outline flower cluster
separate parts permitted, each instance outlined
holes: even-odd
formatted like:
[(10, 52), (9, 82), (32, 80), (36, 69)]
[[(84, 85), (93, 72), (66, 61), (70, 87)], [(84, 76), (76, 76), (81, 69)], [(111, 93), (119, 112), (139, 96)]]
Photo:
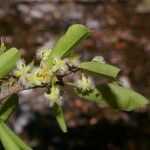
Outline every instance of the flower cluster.
[[(51, 87), (49, 93), (44, 93), (44, 96), (48, 101), (51, 108), (56, 103), (60, 105), (62, 104), (62, 96), (60, 96), (60, 92), (58, 84), (59, 78), (58, 80), (57, 76), (66, 75), (70, 73), (71, 72), (70, 68), (78, 68), (78, 67), (80, 63), (80, 56), (73, 55), (63, 59), (59, 57), (56, 56), (52, 58), (53, 60), (53, 64), (50, 68), (48, 65), (48, 58), (51, 52), (51, 50), (38, 50), (36, 54), (37, 59), (41, 60), (39, 66), (35, 65), (33, 61), (27, 65), (26, 66), (25, 60), (21, 59), (16, 63), (16, 67), (13, 71), (14, 76), (18, 78), (20, 83), (26, 88), (34, 87), (39, 86), (44, 86)], [(90, 76), (86, 77), (83, 73), (81, 77), (74, 83), (72, 83), (77, 89), (84, 93), (89, 92), (94, 89), (94, 84), (93, 80)], [(92, 60), (94, 61), (105, 61), (101, 59), (103, 58), (97, 56), (97, 57)]]
[(48, 84), (53, 76), (53, 72), (51, 70), (47, 65), (42, 63), (39, 67), (34, 66), (34, 63), (32, 62), (28, 65), (26, 65), (24, 60), (22, 59), (21, 59), (17, 62), (16, 67), (15, 71), (14, 69), (13, 72), (14, 76), (18, 77), (20, 82), (21, 82), (21, 84), (27, 88), (30, 87), (39, 86), (43, 84)]
[(34, 62), (32, 62), (27, 65), (26, 64), (24, 59), (20, 59), (16, 64), (16, 68), (13, 71), (13, 75), (18, 78), (20, 83), (26, 88), (34, 87), (38, 86), (42, 86), (51, 85), (50, 94), (45, 93), (44, 96), (47, 98), (45, 99), (49, 99), (50, 106), (53, 106), (54, 102), (55, 103), (61, 104), (62, 97), (58, 94), (60, 94), (58, 86), (54, 86), (55, 84), (54, 80), (55, 82), (57, 79), (57, 75), (61, 75), (66, 74), (70, 72), (69, 67), (73, 67), (71, 66), (77, 67), (79, 64), (80, 63), (79, 56), (71, 56), (67, 58), (62, 59), (58, 57), (57, 56), (53, 57), (53, 65), (50, 67), (48, 66), (47, 61), (49, 56), (51, 52), (51, 50), (38, 50), (36, 54), (37, 59), (41, 60), (39, 66), (35, 65), (34, 66)]

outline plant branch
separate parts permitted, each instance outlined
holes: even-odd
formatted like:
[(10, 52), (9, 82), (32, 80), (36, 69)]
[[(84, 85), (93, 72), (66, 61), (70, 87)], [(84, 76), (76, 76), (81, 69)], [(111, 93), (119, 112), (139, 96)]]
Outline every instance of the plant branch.
[[(4, 99), (9, 96), (15, 93), (17, 93), (21, 91), (26, 90), (38, 88), (43, 88), (48, 86), (46, 85), (44, 85), (32, 87), (28, 89), (27, 89), (22, 85), (16, 81), (13, 86), (8, 88), (5, 92), (1, 92), (0, 95), (0, 100)], [(63, 85), (63, 86), (68, 84), (64, 84), (63, 79), (65, 77), (71, 74), (72, 73), (74, 73), (78, 71), (80, 69), (72, 67), (70, 68), (70, 72), (66, 74), (62, 75), (57, 75), (57, 77), (59, 80), (58, 84)]]
[(8, 97), (8, 96), (18, 92), (24, 90), (23, 86), (20, 84), (17, 83), (15, 84), (11, 87), (9, 88), (4, 92), (0, 93), (0, 100), (4, 99), (4, 98)]

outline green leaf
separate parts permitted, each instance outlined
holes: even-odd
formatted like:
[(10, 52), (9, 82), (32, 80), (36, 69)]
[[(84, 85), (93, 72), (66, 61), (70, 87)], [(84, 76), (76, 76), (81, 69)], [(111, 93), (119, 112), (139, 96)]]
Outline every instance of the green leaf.
[(19, 51), (15, 48), (12, 48), (6, 51), (6, 52), (1, 55), (0, 56), (0, 79), (4, 77), (6, 75), (15, 67), (16, 63), (20, 58), (21, 56)]
[(0, 139), (2, 143), (3, 147), (4, 145), (5, 150), (21, 150), (18, 146), (13, 140), (7, 133), (3, 127), (2, 122), (1, 120), (0, 123)]
[(83, 25), (79, 24), (75, 24), (70, 26), (65, 34), (65, 35), (62, 36), (58, 41), (52, 50), (52, 51), (49, 58), (48, 63), (51, 67), (53, 61), (52, 56), (64, 57), (66, 54), (70, 52), (73, 48), (77, 47), (79, 43), (87, 37), (91, 32), (88, 28)]
[(101, 75), (110, 79), (113, 79), (114, 80), (119, 72), (120, 70), (120, 69), (114, 66), (104, 63), (88, 61), (86, 62), (82, 62), (79, 67), (79, 68), (87, 71), (96, 73)]
[(67, 132), (67, 128), (66, 125), (63, 114), (61, 106), (59, 106), (59, 105), (55, 103), (53, 107), (53, 110), (55, 114), (55, 116), (60, 127), (63, 132)]
[(1, 120), (5, 121), (9, 120), (8, 119), (14, 111), (18, 103), (18, 101), (19, 99), (17, 94), (13, 94), (13, 95), (6, 99), (4, 103), (0, 108), (0, 116)]
[[(1, 121), (1, 125), (3, 129), (7, 134), (8, 136), (9, 134), (9, 136), (18, 146), (21, 150), (32, 150), (32, 148), (31, 148), (23, 141), (7, 126), (3, 121)], [(14, 150), (13, 148), (12, 150)]]
[(101, 104), (105, 106), (114, 108), (127, 111), (134, 110), (134, 109), (141, 108), (145, 105), (149, 103), (150, 101), (140, 94), (136, 92), (123, 87), (119, 86), (115, 84), (110, 83), (108, 84), (100, 85), (96, 86), (96, 88), (91, 92), (87, 94), (84, 94), (77, 90), (75, 90), (76, 94), (81, 97), (90, 101), (95, 102)]

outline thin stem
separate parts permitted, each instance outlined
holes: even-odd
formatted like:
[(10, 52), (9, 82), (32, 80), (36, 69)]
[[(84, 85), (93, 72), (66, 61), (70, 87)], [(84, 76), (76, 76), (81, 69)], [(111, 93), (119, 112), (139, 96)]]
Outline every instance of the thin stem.
[(8, 97), (8, 96), (18, 92), (24, 90), (23, 86), (20, 84), (17, 83), (15, 84), (7, 90), (5, 92), (1, 93), (0, 94), (0, 100), (4, 99), (4, 98)]
[(28, 90), (32, 89), (43, 88), (47, 87), (47, 85), (44, 85), (32, 87), (27, 89), (22, 86), (21, 84), (17, 83), (16, 83), (11, 87), (7, 89), (9, 90), (4, 91), (6, 92), (0, 93), (0, 100), (4, 99), (10, 95), (15, 94), (13, 93), (17, 93), (24, 90)]
[(9, 85), (9, 83), (4, 83), (6, 84), (2, 84), (0, 87), (1, 88)]

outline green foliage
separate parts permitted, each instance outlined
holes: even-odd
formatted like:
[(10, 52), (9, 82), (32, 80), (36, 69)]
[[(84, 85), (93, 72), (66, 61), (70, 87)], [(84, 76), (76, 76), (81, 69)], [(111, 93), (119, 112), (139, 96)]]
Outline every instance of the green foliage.
[(53, 109), (55, 116), (60, 127), (63, 132), (67, 132), (67, 129), (66, 125), (63, 114), (62, 109), (58, 104), (54, 104)]
[(0, 55), (0, 79), (1, 79), (6, 75), (15, 67), (16, 63), (20, 58), (21, 56), (19, 51), (15, 48), (12, 48), (8, 50), (4, 53)]
[(52, 64), (52, 60), (53, 62), (52, 56), (54, 56), (63, 57), (73, 49), (78, 46), (79, 43), (83, 40), (89, 35), (91, 31), (87, 28), (84, 26), (80, 24), (75, 24), (70, 26), (65, 34), (65, 35), (62, 36), (58, 41), (52, 50), (52, 51), (48, 60), (48, 62), (51, 67)]
[(0, 119), (4, 121), (7, 121), (8, 119), (11, 115), (15, 109), (18, 103), (18, 101), (19, 99), (17, 94), (14, 94), (10, 96), (10, 97), (6, 99), (4, 103), (0, 108)]
[(91, 72), (91, 73), (93, 72), (97, 74), (101, 75), (110, 79), (114, 79), (112, 80), (116, 79), (118, 72), (119, 74), (120, 69), (111, 65), (104, 63), (97, 62), (91, 61), (87, 61), (89, 62), (82, 62), (79, 67), (79, 68), (84, 70), (87, 71)]
[(18, 146), (12, 139), (9, 135), (9, 133), (8, 135), (4, 128), (1, 120), (0, 122), (0, 139), (5, 149), (6, 150), (21, 150)]
[(18, 103), (18, 101), (19, 99), (17, 94), (13, 94), (13, 95), (6, 99), (4, 103), (0, 108), (0, 134), (1, 134), (0, 138), (2, 142), (2, 143), (6, 150), (14, 149), (17, 150), (32, 150), (29, 146), (24, 143), (4, 122), (5, 121), (7, 121), (10, 116), (14, 111)]
[(145, 105), (149, 103), (150, 101), (140, 94), (139, 94), (136, 92), (123, 87), (117, 85), (112, 83), (108, 83), (110, 84), (98, 85), (97, 84), (96, 88), (92, 91), (87, 94), (84, 94), (79, 91), (80, 90), (75, 90), (76, 94), (81, 97), (90, 101), (95, 102), (102, 105), (118, 109), (122, 110), (129, 111), (139, 108), (141, 108)]
[[(3, 129), (3, 130), (5, 133), (6, 135), (7, 133), (7, 137), (8, 135), (12, 143), (14, 142), (18, 147), (20, 150), (32, 150), (32, 148), (31, 148), (23, 141), (7, 126), (2, 120), (0, 123), (0, 124)], [(17, 149), (13, 149), (11, 150), (16, 150)], [(8, 149), (10, 150), (12, 149)]]

